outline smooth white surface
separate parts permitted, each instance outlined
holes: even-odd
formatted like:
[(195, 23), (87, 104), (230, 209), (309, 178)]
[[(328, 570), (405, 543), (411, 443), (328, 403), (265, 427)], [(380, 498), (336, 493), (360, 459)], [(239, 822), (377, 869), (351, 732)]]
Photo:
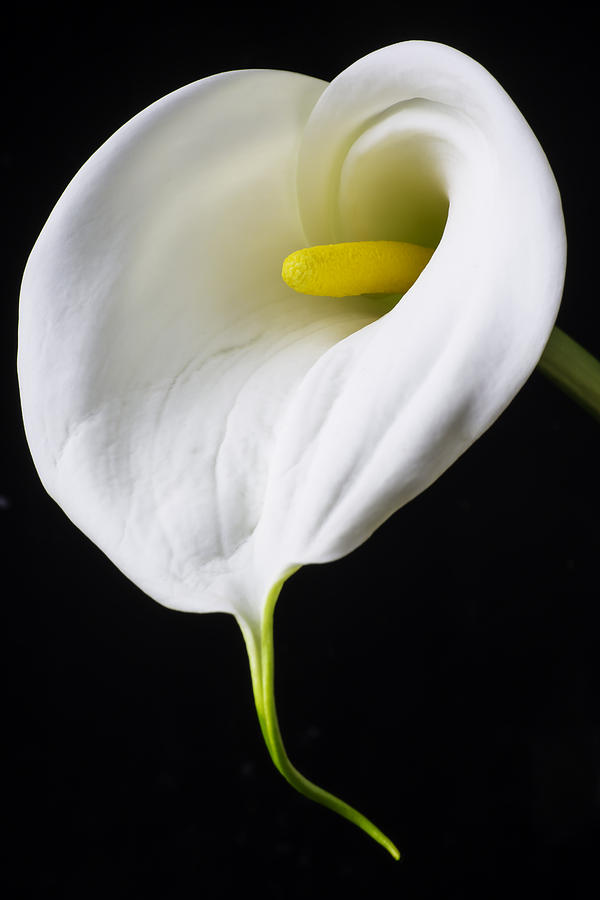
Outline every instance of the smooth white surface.
[[(80, 171), (61, 198), (36, 244), (24, 275), (20, 309), (19, 376), (27, 437), (43, 484), (74, 522), (142, 589), (166, 606), (195, 611), (225, 610), (256, 624), (269, 588), (295, 565), (330, 560), (350, 552), (393, 512), (429, 485), (496, 419), (535, 367), (552, 327), (562, 292), (566, 246), (559, 194), (546, 159), (530, 129), (503, 90), (479, 64), (443, 45), (411, 41), (375, 52), (344, 71), (331, 85), (297, 74), (254, 70), (214, 76), (179, 90), (150, 107), (117, 132)], [(391, 238), (437, 243), (437, 251), (418, 281), (391, 312), (380, 318), (382, 305), (369, 297), (333, 300), (295, 294), (280, 280), (282, 258), (303, 245), (345, 240)]]

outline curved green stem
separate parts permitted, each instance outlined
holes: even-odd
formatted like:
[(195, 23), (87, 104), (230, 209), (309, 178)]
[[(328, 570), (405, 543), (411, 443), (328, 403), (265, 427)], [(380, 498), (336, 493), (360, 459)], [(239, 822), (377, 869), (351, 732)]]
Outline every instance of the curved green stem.
[(288, 576), (275, 584), (269, 593), (265, 607), (259, 637), (246, 623), (240, 622), (248, 650), (255, 703), (262, 733), (271, 757), (276, 767), (292, 787), (308, 798), (332, 810), (355, 824), (383, 846), (397, 861), (401, 856), (393, 842), (362, 814), (332, 794), (316, 785), (303, 776), (289, 760), (283, 742), (277, 716), (274, 689), (273, 613), (279, 594)]
[(563, 331), (555, 327), (538, 364), (540, 370), (572, 398), (596, 418), (600, 420), (600, 363), (597, 359)]

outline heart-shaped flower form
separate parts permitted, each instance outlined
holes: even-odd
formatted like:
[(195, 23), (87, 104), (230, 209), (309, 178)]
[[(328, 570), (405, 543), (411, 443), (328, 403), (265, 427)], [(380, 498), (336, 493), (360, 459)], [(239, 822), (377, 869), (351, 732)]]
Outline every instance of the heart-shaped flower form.
[[(272, 701), (272, 610), (283, 581), (301, 565), (338, 559), (360, 545), (391, 514), (431, 484), (502, 412), (537, 364), (554, 323), (562, 291), (566, 245), (559, 193), (546, 158), (526, 122), (502, 88), (479, 64), (449, 47), (424, 41), (383, 48), (356, 63), (330, 83), (283, 71), (248, 70), (215, 75), (170, 94), (133, 118), (97, 151), (64, 192), (32, 251), (23, 280), (19, 340), (19, 377), (27, 437), (42, 483), (71, 519), (145, 592), (167, 607), (198, 612), (225, 611), (236, 616), (248, 644), (259, 718), (274, 761), (296, 787), (357, 821), (385, 845), (386, 839), (355, 812), (302, 779), (285, 758)], [(405, 241), (437, 248), (420, 277), (403, 296), (316, 297), (295, 293), (280, 278), (283, 257), (307, 245), (365, 240)]]

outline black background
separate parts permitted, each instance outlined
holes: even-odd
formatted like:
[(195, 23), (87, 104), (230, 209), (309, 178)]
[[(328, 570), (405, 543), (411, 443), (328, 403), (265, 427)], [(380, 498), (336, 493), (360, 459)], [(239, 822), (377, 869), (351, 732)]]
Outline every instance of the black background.
[(84, 161), (121, 124), (163, 94), (213, 72), (249, 67), (290, 69), (329, 79), (370, 50), (412, 37), (444, 41), (472, 55), (497, 77), (527, 117), (550, 159), (562, 192), (569, 239), (569, 266), (559, 324), (600, 357), (597, 269), (597, 37), (579, 4), (529, 13), (526, 4), (403, 8), (402, 4), (268, 7), (107, 7), (30, 11), (4, 19), (4, 135), (0, 149), (3, 183), (0, 522), (2, 533), (2, 634), (4, 751), (2, 804), (9, 831), (2, 874), (11, 898), (228, 898), (260, 890), (262, 898), (379, 897), (596, 897), (600, 799), (600, 726), (598, 714), (598, 425), (536, 372), (504, 415), (441, 480), (395, 516), (363, 547), (339, 563), (302, 570), (285, 587), (276, 615), (277, 692), (282, 728), (291, 758), (302, 771), (370, 815), (404, 851), (399, 865), (354, 827), (295, 794), (271, 766), (256, 723), (242, 638), (233, 619), (224, 615), (197, 616), (164, 610), (125, 579), (44, 494), (29, 456), (21, 425), (15, 370), (17, 303), (20, 278), (29, 251), (60, 193)]

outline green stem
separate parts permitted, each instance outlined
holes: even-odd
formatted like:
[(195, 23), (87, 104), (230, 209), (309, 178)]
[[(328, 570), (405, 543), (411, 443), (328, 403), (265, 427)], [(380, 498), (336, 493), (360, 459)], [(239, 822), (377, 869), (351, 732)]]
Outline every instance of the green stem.
[(540, 370), (572, 398), (600, 421), (600, 362), (567, 334), (558, 328), (554, 328), (538, 365)]
[(386, 849), (397, 861), (400, 857), (399, 851), (389, 838), (385, 835), (366, 817), (343, 801), (311, 782), (300, 773), (289, 760), (283, 742), (277, 716), (274, 689), (274, 664), (273, 617), (275, 605), (286, 578), (284, 578), (271, 589), (266, 602), (258, 643), (254, 630), (245, 623), (240, 622), (248, 650), (255, 703), (261, 729), (267, 748), (276, 767), (292, 787), (308, 798), (332, 810), (355, 824)]

